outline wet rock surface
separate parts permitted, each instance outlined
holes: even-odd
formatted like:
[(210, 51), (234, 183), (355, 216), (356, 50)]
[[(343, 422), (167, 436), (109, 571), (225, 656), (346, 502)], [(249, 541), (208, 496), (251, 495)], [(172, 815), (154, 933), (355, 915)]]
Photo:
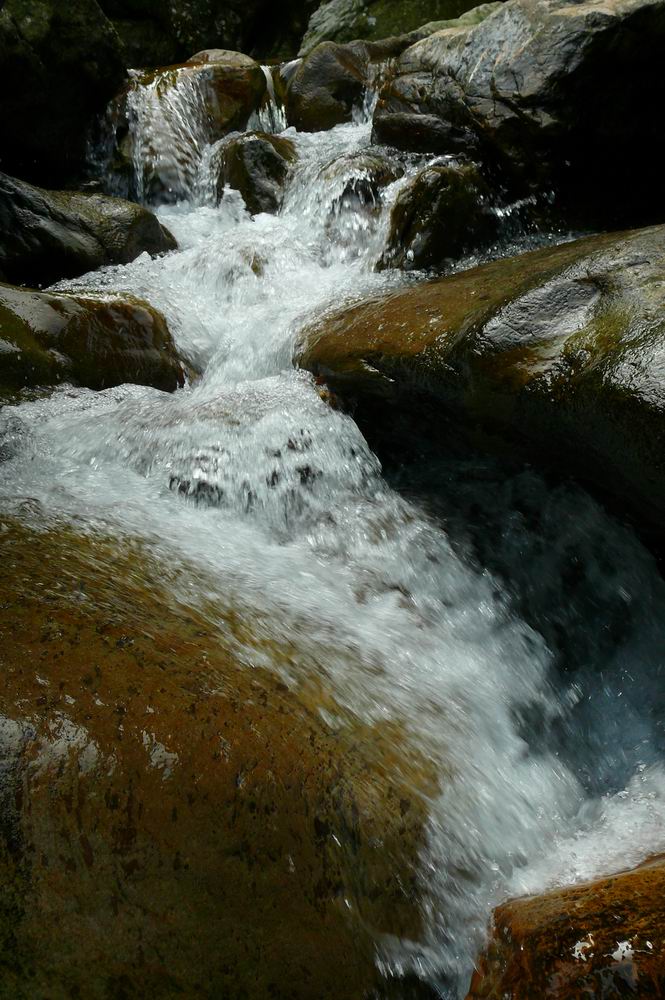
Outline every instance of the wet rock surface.
[(60, 280), (77, 276), (105, 265), (128, 263), (144, 252), (154, 255), (174, 250), (177, 245), (174, 238), (150, 211), (135, 204), (101, 195), (70, 192), (53, 192), (32, 186), (0, 173), (0, 274), (6, 282), (36, 286), (48, 285)]
[(424, 168), (400, 192), (391, 213), (391, 226), (386, 249), (378, 266), (421, 270), (442, 266), (446, 260), (451, 260), (481, 248), (496, 236), (498, 228), (496, 215), (492, 214), (490, 190), (477, 167), (471, 164), (458, 165), (442, 164)]
[[(372, 953), (381, 933), (419, 934), (420, 918), (414, 896), (414, 867), (420, 840), (426, 777), (401, 773), (390, 726), (368, 732), (351, 722), (333, 730), (321, 719), (320, 704), (334, 705), (319, 684), (320, 669), (286, 639), (259, 638), (240, 608), (182, 604), (171, 589), (193, 569), (155, 564), (140, 545), (3, 516), (0, 531), (5, 576), (0, 603), (3, 667), (0, 689), (0, 739), (4, 750), (0, 782), (0, 990), (18, 998), (80, 994), (91, 997), (195, 995), (205, 997), (354, 998), (368, 995), (381, 984)], [(267, 658), (312, 681), (289, 682), (258, 665)]]
[(170, 392), (184, 384), (185, 372), (163, 316), (147, 304), (129, 296), (100, 298), (31, 291), (0, 284), (0, 387), (5, 391), (72, 381), (93, 389), (102, 389), (128, 382), (150, 385)]
[[(266, 93), (266, 78), (259, 64), (244, 54), (232, 51), (212, 49), (198, 52), (185, 63), (139, 74), (134, 77), (128, 89), (113, 102), (107, 113), (105, 143), (110, 146), (105, 167), (107, 184), (115, 194), (154, 204), (174, 202), (188, 197), (201, 150), (232, 132), (246, 127), (252, 114), (258, 110)], [(190, 128), (196, 135), (197, 142), (194, 146), (189, 139)], [(165, 136), (171, 141), (165, 149)]]
[(96, 116), (122, 85), (125, 69), (119, 38), (94, 0), (6, 0), (0, 11), (0, 63), (3, 73), (3, 94), (0, 103), (0, 166), (29, 180), (53, 186), (81, 173), (84, 165), (86, 133)]
[(369, 54), (362, 42), (340, 45), (330, 42), (322, 42), (296, 66), (287, 83), (285, 104), (288, 123), (300, 131), (311, 132), (326, 130), (342, 123), (352, 121), (354, 108), (361, 107), (368, 80)]
[(287, 138), (264, 133), (250, 133), (238, 137), (230, 138), (221, 151), (221, 165), (218, 182), (218, 196), (222, 198), (225, 185), (240, 192), (250, 214), (277, 212), (281, 204), (285, 181), (289, 170), (297, 157), (294, 143)]
[(467, 1000), (501, 1000), (508, 996), (515, 1000), (576, 1000), (583, 997), (659, 997), (665, 988), (665, 860), (661, 856), (643, 864), (639, 868), (588, 884), (554, 891), (540, 896), (514, 900), (504, 904), (495, 912), (495, 925), (491, 941), (479, 964)]
[(492, 434), (505, 434), (535, 450), (541, 461), (549, 455), (589, 480), (597, 479), (658, 528), (662, 514), (665, 482), (661, 457), (664, 426), (662, 365), (665, 337), (662, 264), (665, 239), (663, 226), (644, 230), (592, 237), (500, 261), (368, 301), (328, 318), (305, 334), (298, 358), (301, 364), (329, 382), (332, 388), (355, 398), (380, 398), (414, 411), (433, 402), (443, 424), (445, 414), (459, 416), (467, 427), (483, 427)]
[[(560, 4), (554, 0), (508, 0), (475, 26), (458, 25), (435, 33), (405, 51), (398, 61), (395, 75), (382, 90), (374, 127), (378, 139), (396, 141), (399, 126), (406, 128), (402, 143), (424, 149), (428, 130), (432, 134), (431, 150), (444, 153), (446, 131), (457, 144), (472, 134), (480, 148), (515, 181), (538, 186), (556, 184), (577, 203), (593, 214), (601, 201), (614, 200), (604, 207), (604, 218), (662, 221), (663, 204), (654, 193), (653, 161), (659, 139), (652, 108), (663, 101), (663, 80), (654, 67), (665, 36), (665, 4), (648, 0), (613, 0), (609, 3)], [(640, 184), (636, 186), (630, 163), (642, 163)]]

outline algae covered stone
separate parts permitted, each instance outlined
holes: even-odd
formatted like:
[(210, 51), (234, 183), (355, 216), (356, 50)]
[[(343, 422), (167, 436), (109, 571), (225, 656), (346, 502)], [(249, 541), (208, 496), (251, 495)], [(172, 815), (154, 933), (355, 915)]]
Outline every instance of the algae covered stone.
[(248, 210), (252, 214), (277, 212), (281, 204), (285, 182), (290, 168), (297, 158), (295, 144), (289, 139), (281, 136), (257, 132), (252, 132), (236, 137), (230, 137), (220, 150), (221, 162), (218, 180), (218, 196), (222, 198), (225, 185), (240, 192)]
[(549, 459), (620, 496), (628, 507), (661, 531), (665, 500), (665, 226), (595, 236), (503, 260), (375, 298), (324, 319), (304, 333), (298, 355), (301, 364), (329, 382), (332, 388), (357, 399), (384, 400), (379, 409), (395, 404), (407, 412), (431, 408), (429, 429), (434, 435), (451, 415), (468, 428), (479, 427), (523, 445), (541, 461)]

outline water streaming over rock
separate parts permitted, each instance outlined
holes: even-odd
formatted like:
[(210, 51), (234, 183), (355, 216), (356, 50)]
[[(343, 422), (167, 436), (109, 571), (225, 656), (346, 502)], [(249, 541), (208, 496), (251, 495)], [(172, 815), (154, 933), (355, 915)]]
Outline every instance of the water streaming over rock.
[[(404, 735), (401, 756), (422, 755), (437, 775), (421, 872), (426, 928), (422, 941), (386, 940), (377, 959), (389, 975), (417, 974), (451, 997), (463, 996), (493, 903), (509, 894), (625, 866), (664, 844), (665, 780), (661, 705), (643, 692), (660, 678), (665, 635), (665, 587), (637, 540), (573, 487), (552, 490), (534, 472), (507, 478), (488, 460), (454, 458), (390, 484), (353, 419), (329, 406), (310, 377), (291, 367), (293, 341), (308, 317), (415, 277), (373, 270), (385, 244), (391, 203), (423, 159), (402, 156), (398, 179), (379, 188), (371, 185), (369, 116), (320, 134), (287, 133), (298, 149), (279, 215), (249, 215), (238, 192), (225, 189), (220, 204), (211, 195), (216, 148), (207, 141), (197, 94), (186, 85), (165, 101), (149, 85), (134, 89), (129, 106), (137, 196), (151, 198), (150, 163), (169, 174), (178, 203), (160, 207), (160, 217), (179, 239), (178, 252), (90, 274), (61, 287), (131, 291), (164, 311), (181, 352), (204, 372), (201, 380), (172, 396), (137, 386), (96, 393), (64, 386), (48, 398), (24, 403), (3, 417), (6, 469), (0, 488), (7, 504), (17, 495), (37, 500), (48, 513), (142, 537), (166, 560), (186, 559), (201, 569), (177, 597), (187, 603), (210, 597), (248, 609), (266, 631), (297, 635), (300, 648), (309, 649), (338, 705), (362, 720), (395, 721)], [(583, 578), (573, 602), (568, 593), (572, 555)], [(277, 130), (284, 124), (274, 106), (260, 124)], [(610, 617), (623, 624), (608, 643), (604, 631)]]

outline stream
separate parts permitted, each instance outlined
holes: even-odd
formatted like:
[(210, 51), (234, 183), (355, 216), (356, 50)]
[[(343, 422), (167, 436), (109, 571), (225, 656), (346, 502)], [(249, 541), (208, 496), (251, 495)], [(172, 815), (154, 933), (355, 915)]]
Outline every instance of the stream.
[[(250, 217), (238, 192), (226, 189), (218, 206), (214, 194), (215, 147), (206, 142), (193, 92), (179, 93), (155, 113), (156, 94), (139, 88), (132, 97), (137, 195), (149, 198), (143, 167), (149, 149), (168, 170), (173, 197), (156, 208), (180, 249), (159, 259), (142, 258), (56, 286), (66, 290), (133, 293), (163, 311), (181, 354), (204, 374), (173, 395), (134, 385), (98, 392), (66, 386), (6, 410), (0, 418), (16, 440), (0, 484), (0, 503), (10, 508), (17, 497), (35, 499), (49, 516), (75, 522), (80, 529), (140, 537), (159, 558), (196, 568), (178, 577), (176, 600), (243, 607), (267, 634), (291, 637), (321, 663), (326, 687), (346, 712), (363, 721), (396, 721), (405, 735), (400, 754), (425, 756), (441, 779), (431, 802), (420, 875), (427, 927), (422, 941), (385, 940), (376, 958), (388, 976), (420, 978), (441, 997), (463, 998), (495, 904), (508, 897), (624, 869), (665, 846), (665, 710), (662, 680), (665, 643), (665, 586), (652, 557), (632, 533), (575, 484), (553, 484), (533, 468), (507, 467), (499, 459), (456, 450), (385, 471), (351, 416), (332, 407), (309, 375), (292, 367), (293, 345), (306, 323), (345, 303), (424, 277), (373, 268), (386, 244), (391, 206), (402, 186), (428, 159), (399, 153), (404, 175), (376, 196), (368, 195), (362, 157), (370, 147), (371, 100), (352, 123), (315, 135), (286, 130), (298, 150), (279, 214)], [(566, 235), (527, 233), (506, 209), (505, 238), (488, 256), (513, 253)], [(254, 125), (266, 130), (284, 130), (274, 105)]]

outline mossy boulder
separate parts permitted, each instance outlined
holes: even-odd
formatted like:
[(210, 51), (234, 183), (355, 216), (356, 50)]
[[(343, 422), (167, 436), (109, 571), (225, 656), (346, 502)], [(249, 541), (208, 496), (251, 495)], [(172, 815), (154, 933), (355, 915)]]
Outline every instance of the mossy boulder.
[[(557, 189), (581, 211), (613, 223), (663, 221), (665, 202), (657, 170), (660, 130), (652, 109), (665, 101), (665, 81), (658, 64), (665, 40), (665, 3), (661, 0), (594, 0), (579, 4), (538, 0), (507, 0), (474, 26), (461, 24), (438, 31), (407, 49), (398, 59), (394, 76), (385, 83), (377, 106), (374, 124), (376, 139), (423, 150), (429, 131), (432, 152), (445, 152), (445, 135), (457, 143), (470, 134), (485, 158), (503, 171), (506, 181), (523, 189)], [(636, 185), (633, 164), (640, 163), (640, 180)]]
[(250, 213), (276, 213), (281, 205), (285, 182), (290, 168), (297, 158), (295, 146), (292, 140), (281, 136), (256, 132), (251, 132), (241, 136), (230, 137), (220, 151), (221, 161), (218, 182), (218, 197), (222, 197), (225, 186), (239, 191)]
[(370, 300), (324, 319), (304, 333), (298, 356), (301, 364), (329, 382), (336, 392), (373, 403), (374, 418), (387, 425), (385, 409), (394, 405), (414, 414), (428, 412), (430, 433), (448, 433), (446, 420), (457, 419), (467, 428), (521, 443), (538, 461), (553, 459), (559, 469), (575, 472), (618, 497), (658, 532), (662, 532), (665, 498), (665, 226), (596, 236), (506, 259)]
[[(201, 149), (207, 144), (215, 143), (234, 131), (245, 129), (253, 113), (259, 109), (267, 90), (267, 81), (260, 64), (242, 53), (218, 49), (199, 51), (185, 63), (136, 74), (127, 89), (113, 101), (106, 116), (112, 150), (107, 168), (113, 192), (136, 200), (156, 203), (171, 202), (191, 196)], [(187, 130), (183, 137), (182, 120), (187, 121)], [(190, 132), (196, 137), (193, 143)]]
[(0, 389), (7, 391), (71, 381), (93, 389), (101, 389), (125, 383), (147, 384), (166, 391), (171, 391), (184, 384), (185, 370), (178, 356), (164, 317), (149, 305), (131, 297), (100, 297), (40, 292), (0, 284)]
[(8, 282), (37, 286), (44, 286), (60, 280), (77, 276), (105, 265), (128, 263), (144, 252), (154, 255), (175, 249), (177, 245), (173, 237), (150, 211), (130, 202), (97, 194), (46, 191), (0, 173), (0, 272)]
[(331, 42), (323, 42), (297, 64), (291, 72), (286, 85), (285, 106), (288, 124), (301, 131), (312, 132), (327, 130), (336, 125), (352, 121), (354, 110), (362, 105), (368, 82), (369, 56), (367, 49), (361, 42), (341, 46)]
[(457, 18), (475, 5), (473, 0), (329, 0), (320, 5), (311, 18), (301, 48), (301, 55), (305, 55), (324, 40), (342, 43), (358, 39), (376, 41), (407, 34), (433, 22), (440, 22)]
[(537, 997), (549, 1000), (577, 1000), (582, 997), (659, 997), (665, 989), (665, 858), (661, 855), (632, 870), (590, 883), (504, 903), (495, 912), (495, 924), (491, 941), (479, 964), (467, 1000), (533, 1000)]
[(0, 103), (0, 161), (2, 168), (38, 183), (60, 184), (80, 174), (84, 166), (86, 134), (95, 117), (122, 85), (125, 72), (121, 43), (113, 27), (94, 0), (8, 0), (0, 6), (0, 60), (3, 78), (3, 94)]
[(470, 164), (460, 165), (432, 165), (419, 172), (400, 192), (391, 213), (391, 223), (388, 244), (380, 263), (380, 268), (393, 267), (405, 269), (429, 269), (442, 266), (446, 261), (481, 248), (495, 237), (497, 230), (497, 217), (491, 210), (491, 198), (490, 191), (478, 168)]
[(190, 586), (210, 595), (214, 588), (192, 566), (160, 564), (140, 545), (2, 517), (0, 536), (4, 570), (0, 596), (0, 631), (3, 665), (0, 681), (0, 738), (4, 748), (0, 777), (0, 993), (20, 999), (79, 995), (106, 1000), (120, 996), (361, 1000), (381, 984), (374, 952), (384, 933), (416, 938), (422, 930), (415, 886), (418, 853), (424, 841), (425, 794), (433, 792), (425, 762), (401, 766), (399, 732), (389, 724), (370, 726), (344, 712), (322, 685), (327, 650), (306, 654), (285, 637), (282, 622), (272, 632), (236, 605), (206, 598), (190, 608), (181, 597)]

